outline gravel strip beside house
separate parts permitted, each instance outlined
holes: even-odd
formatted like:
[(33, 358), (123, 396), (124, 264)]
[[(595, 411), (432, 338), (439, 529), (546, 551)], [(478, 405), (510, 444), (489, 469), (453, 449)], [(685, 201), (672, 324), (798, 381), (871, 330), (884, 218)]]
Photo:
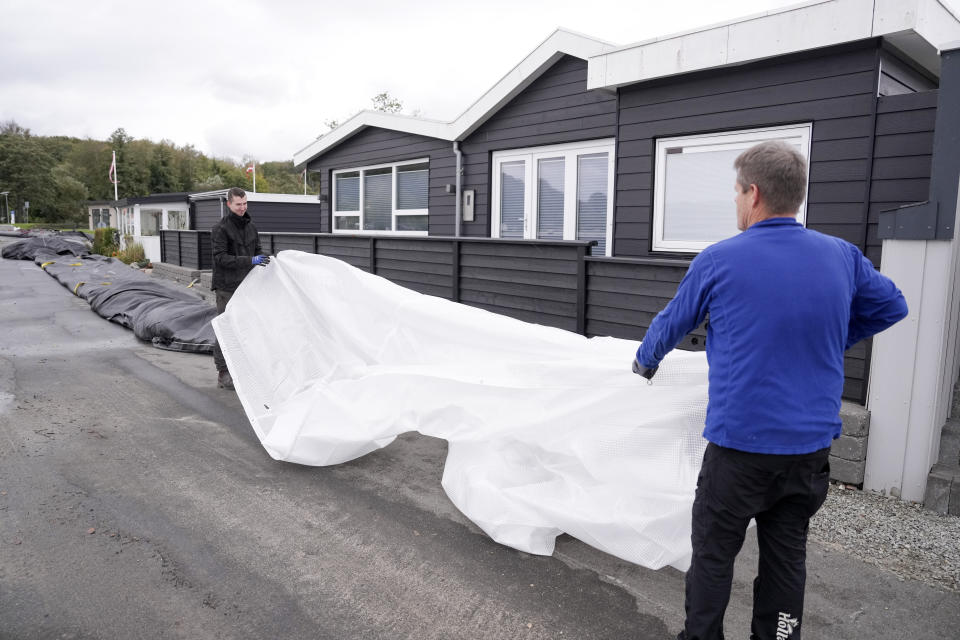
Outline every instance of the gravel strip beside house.
[(868, 563), (893, 572), (901, 579), (917, 580), (932, 586), (960, 592), (960, 517), (940, 514), (925, 510), (918, 504), (885, 497), (875, 493), (846, 489), (841, 485), (832, 485), (825, 504), (811, 522), (810, 535), (812, 540), (854, 555)]

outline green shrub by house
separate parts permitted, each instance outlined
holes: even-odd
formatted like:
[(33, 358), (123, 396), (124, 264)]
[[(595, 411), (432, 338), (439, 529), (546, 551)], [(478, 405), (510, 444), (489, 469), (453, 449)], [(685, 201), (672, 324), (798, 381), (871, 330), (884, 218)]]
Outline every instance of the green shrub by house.
[(116, 230), (110, 227), (96, 229), (94, 232), (93, 253), (105, 256), (112, 256), (118, 249), (114, 241)]

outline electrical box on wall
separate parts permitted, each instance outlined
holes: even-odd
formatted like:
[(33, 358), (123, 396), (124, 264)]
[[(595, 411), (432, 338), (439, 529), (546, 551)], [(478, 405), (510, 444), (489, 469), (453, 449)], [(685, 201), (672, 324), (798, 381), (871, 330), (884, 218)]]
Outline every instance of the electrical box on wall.
[(474, 203), (475, 191), (471, 189), (469, 190), (463, 190), (463, 196), (462, 209), (463, 221), (471, 222), (474, 221)]

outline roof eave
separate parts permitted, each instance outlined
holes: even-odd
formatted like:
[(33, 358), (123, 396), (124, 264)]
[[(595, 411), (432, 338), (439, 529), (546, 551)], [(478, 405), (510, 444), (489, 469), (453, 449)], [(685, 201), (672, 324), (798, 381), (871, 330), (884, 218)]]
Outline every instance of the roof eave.
[(588, 63), (588, 89), (612, 89), (639, 82), (697, 71), (731, 66), (878, 37), (883, 37), (934, 75), (939, 76), (938, 46), (960, 37), (960, 20), (938, 0), (899, 0), (895, 2), (875, 2), (871, 0), (824, 0), (794, 6), (711, 27), (623, 47), (591, 57)]

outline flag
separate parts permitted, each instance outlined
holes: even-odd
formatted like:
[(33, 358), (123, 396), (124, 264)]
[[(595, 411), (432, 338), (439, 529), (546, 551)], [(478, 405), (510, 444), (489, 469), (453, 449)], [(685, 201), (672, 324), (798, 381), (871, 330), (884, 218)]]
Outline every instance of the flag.
[(252, 163), (247, 167), (246, 168), (246, 173), (249, 173), (254, 172), (254, 164)]
[(111, 183), (117, 184), (116, 169), (116, 157), (114, 151), (113, 157), (108, 174), (108, 177)]

